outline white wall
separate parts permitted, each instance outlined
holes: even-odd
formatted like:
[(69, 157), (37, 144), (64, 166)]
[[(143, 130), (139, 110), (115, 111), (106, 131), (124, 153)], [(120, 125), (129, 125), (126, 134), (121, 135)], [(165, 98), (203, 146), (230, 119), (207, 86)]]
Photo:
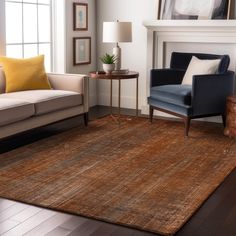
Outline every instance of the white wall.
[[(139, 86), (139, 109), (146, 101), (146, 63), (147, 41), (147, 33), (146, 28), (141, 24), (145, 20), (156, 19), (157, 11), (156, 5), (157, 1), (155, 0), (97, 0), (97, 59), (104, 53), (112, 53), (113, 44), (102, 43), (102, 25), (104, 21), (131, 21), (133, 24), (133, 43), (121, 43), (120, 46), (122, 50), (122, 68), (127, 68), (136, 71), (140, 73)], [(121, 98), (122, 96), (121, 106), (127, 108), (135, 108), (136, 95), (135, 88), (135, 80), (131, 80), (122, 82)], [(108, 81), (99, 81), (98, 92), (98, 105), (109, 105), (109, 99), (110, 89)], [(117, 106), (117, 86), (114, 86), (114, 98), (113, 104)], [(98, 66), (101, 70), (101, 62), (98, 60)]]
[(65, 73), (66, 71), (66, 49), (65, 24), (65, 16), (66, 18), (65, 9), (65, 1), (63, 0), (54, 0), (56, 1), (52, 1), (53, 14), (52, 19), (53, 30), (52, 34), (53, 38), (53, 59), (54, 57), (53, 64), (53, 72), (60, 73)]
[[(66, 72), (68, 73), (87, 74), (91, 71), (95, 71), (97, 67), (96, 44), (96, 0), (65, 0), (66, 16)], [(79, 65), (73, 66), (73, 37), (86, 37), (91, 37), (91, 64), (87, 65)], [(88, 31), (73, 31), (73, 2), (88, 3)], [(90, 80), (90, 106), (97, 106), (96, 81)]]

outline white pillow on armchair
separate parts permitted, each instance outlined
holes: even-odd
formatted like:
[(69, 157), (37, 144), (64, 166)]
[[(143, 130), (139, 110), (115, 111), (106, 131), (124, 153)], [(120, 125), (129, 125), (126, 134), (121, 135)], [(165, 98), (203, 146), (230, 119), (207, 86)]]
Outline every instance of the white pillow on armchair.
[(193, 56), (190, 62), (183, 79), (182, 84), (192, 85), (192, 80), (194, 75), (214, 74), (217, 72), (221, 59), (211, 60), (203, 60), (196, 58), (198, 57)]

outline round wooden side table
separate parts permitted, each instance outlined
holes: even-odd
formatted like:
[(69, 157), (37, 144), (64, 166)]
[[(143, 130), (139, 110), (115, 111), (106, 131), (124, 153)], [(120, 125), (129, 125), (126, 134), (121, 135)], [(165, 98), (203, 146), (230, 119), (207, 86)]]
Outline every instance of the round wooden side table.
[(226, 127), (224, 131), (224, 134), (232, 138), (236, 138), (236, 96), (231, 96), (227, 98), (226, 118)]
[(118, 121), (120, 117), (121, 103), (121, 80), (136, 79), (136, 116), (138, 116), (138, 88), (139, 90), (138, 83), (139, 73), (137, 72), (130, 71), (127, 73), (116, 73), (106, 74), (105, 72), (101, 71), (98, 71), (94, 72), (90, 72), (90, 78), (100, 80), (110, 80), (110, 112), (112, 117), (112, 106), (113, 88), (113, 80), (118, 80), (119, 85), (118, 86)]

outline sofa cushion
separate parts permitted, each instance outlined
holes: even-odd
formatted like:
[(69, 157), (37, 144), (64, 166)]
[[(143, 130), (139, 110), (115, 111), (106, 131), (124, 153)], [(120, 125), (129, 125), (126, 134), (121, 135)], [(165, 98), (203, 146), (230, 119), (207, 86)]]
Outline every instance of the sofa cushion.
[(162, 85), (164, 86), (160, 86), (152, 87), (151, 90), (150, 97), (153, 99), (159, 100), (160, 101), (169, 103), (182, 106), (191, 106), (191, 96), (192, 86), (190, 85)]
[(30, 117), (34, 115), (35, 111), (34, 109), (34, 105), (31, 103), (26, 102), (21, 100), (15, 99), (0, 98), (0, 126), (1, 126), (13, 123), (18, 121), (23, 120)]
[(59, 90), (31, 90), (27, 91), (22, 91), (10, 93), (0, 94), (0, 98), (2, 97), (7, 98), (11, 98), (20, 99), (27, 102), (32, 103), (34, 104), (35, 108), (35, 115), (40, 115), (52, 112), (58, 110), (60, 110), (80, 105), (82, 104), (82, 95), (78, 93), (69, 91)]
[(3, 67), (6, 78), (6, 91), (7, 93), (11, 92), (31, 90), (38, 89), (51, 89), (51, 87), (46, 74), (45, 72), (44, 63), (44, 55), (34, 57), (25, 59), (12, 58), (4, 57), (0, 57), (0, 63)]

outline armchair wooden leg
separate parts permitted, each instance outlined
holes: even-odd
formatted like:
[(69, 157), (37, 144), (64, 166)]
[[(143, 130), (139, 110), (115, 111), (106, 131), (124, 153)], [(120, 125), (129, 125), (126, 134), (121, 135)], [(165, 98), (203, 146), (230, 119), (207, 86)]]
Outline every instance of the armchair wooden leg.
[(149, 106), (149, 117), (151, 124), (153, 120), (153, 112), (154, 110), (152, 106)]
[(226, 127), (226, 114), (222, 114), (222, 116), (223, 126)]
[(88, 126), (88, 112), (84, 113), (84, 125), (87, 126)]
[(188, 137), (189, 130), (190, 126), (191, 118), (190, 117), (186, 117), (185, 119), (184, 117), (185, 123), (185, 137)]

